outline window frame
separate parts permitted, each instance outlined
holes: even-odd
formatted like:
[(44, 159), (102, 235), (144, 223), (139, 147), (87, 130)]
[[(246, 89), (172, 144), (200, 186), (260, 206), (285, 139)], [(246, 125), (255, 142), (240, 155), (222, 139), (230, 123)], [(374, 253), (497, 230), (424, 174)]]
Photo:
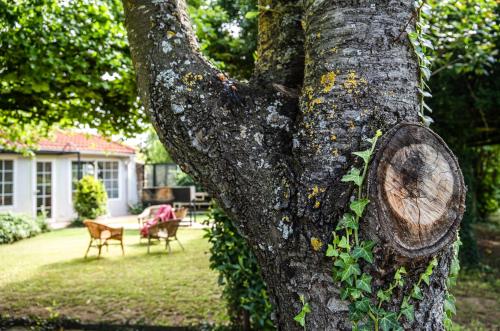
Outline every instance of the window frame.
[[(7, 158), (1, 157), (0, 161), (2, 164), (2, 170), (0, 170), (0, 188), (1, 186), (0, 195), (0, 208), (11, 208), (15, 206), (15, 184), (16, 164), (15, 159), (11, 158)], [(7, 183), (12, 185), (11, 193), (8, 194), (4, 193), (4, 188), (6, 184), (4, 181), (5, 173), (4, 167), (6, 162), (12, 162), (12, 167), (10, 172), (12, 173), (12, 178), (10, 182)], [(11, 196), (11, 204), (4, 204), (4, 200), (5, 196)]]
[[(108, 201), (118, 200), (121, 199), (121, 191), (120, 193), (121, 188), (120, 179), (121, 179), (120, 160), (112, 159), (106, 159), (98, 158), (96, 159), (86, 159), (80, 160), (80, 163), (90, 163), (93, 165), (94, 169), (93, 173), (93, 177), (103, 183), (105, 189), (108, 196)], [(116, 175), (117, 174), (116, 180), (117, 184), (117, 190), (116, 188), (117, 196), (115, 197), (110, 197), (104, 179), (99, 179), (99, 163), (117, 163)], [(74, 174), (73, 169), (73, 164), (78, 164), (79, 160), (71, 159), (71, 181), (70, 186), (71, 184), (71, 196), (74, 201), (74, 194), (75, 190), (73, 188), (74, 179), (73, 174)], [(82, 176), (86, 175), (82, 173)], [(113, 188), (110, 189), (113, 190)]]

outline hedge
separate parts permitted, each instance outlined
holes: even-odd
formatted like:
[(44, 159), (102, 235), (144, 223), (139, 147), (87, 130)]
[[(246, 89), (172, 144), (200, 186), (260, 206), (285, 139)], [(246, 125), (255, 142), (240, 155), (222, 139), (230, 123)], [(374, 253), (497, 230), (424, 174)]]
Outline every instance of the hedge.
[(0, 244), (11, 243), (26, 238), (32, 237), (36, 235), (49, 230), (48, 225), (44, 217), (39, 217), (35, 219), (26, 215), (20, 214), (13, 214), (15, 213), (0, 213)]

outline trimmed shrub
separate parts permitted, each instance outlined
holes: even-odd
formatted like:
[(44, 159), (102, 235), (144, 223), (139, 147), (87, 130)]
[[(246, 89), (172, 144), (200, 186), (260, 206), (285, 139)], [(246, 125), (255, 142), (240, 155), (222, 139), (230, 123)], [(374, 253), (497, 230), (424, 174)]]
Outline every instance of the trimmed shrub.
[(204, 234), (211, 244), (210, 268), (219, 272), (219, 284), (224, 286), (222, 297), (226, 300), (231, 323), (238, 330), (275, 330), (271, 320), (272, 306), (269, 301), (265, 284), (262, 279), (256, 258), (244, 239), (240, 236), (230, 220), (220, 208), (213, 206), (210, 211), (210, 219), (213, 223), (212, 227)]
[(49, 230), (45, 218), (41, 217), (34, 219), (26, 215), (20, 214), (15, 214), (10, 212), (8, 213), (0, 213), (0, 244), (11, 243), (26, 238), (28, 238)]
[(82, 178), (77, 184), (74, 202), (74, 207), (79, 216), (79, 220), (88, 219), (94, 219), (99, 216), (104, 215), (107, 211), (106, 205), (107, 203), (107, 194), (103, 184), (92, 176), (88, 175)]

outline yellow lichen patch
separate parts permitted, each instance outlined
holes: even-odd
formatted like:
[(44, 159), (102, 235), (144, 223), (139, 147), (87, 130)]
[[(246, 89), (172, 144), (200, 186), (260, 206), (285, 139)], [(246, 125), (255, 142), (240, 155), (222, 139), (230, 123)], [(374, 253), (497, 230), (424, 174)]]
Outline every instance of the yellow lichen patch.
[(315, 185), (311, 190), (311, 191), (308, 196), (308, 199), (311, 199), (317, 196), (321, 193), (325, 192), (326, 190), (325, 188), (321, 188), (317, 186), (319, 185)]
[(349, 122), (349, 129), (354, 129), (355, 127), (355, 125), (353, 121), (351, 119)]
[(343, 86), (347, 91), (349, 93), (353, 93), (358, 94), (359, 92), (359, 88), (362, 84), (366, 85), (367, 83), (366, 79), (362, 78), (359, 78), (355, 71), (351, 70), (348, 74), (346, 79), (343, 84)]
[(182, 77), (182, 82), (188, 87), (188, 91), (191, 91), (191, 88), (195, 85), (197, 81), (199, 81), (203, 79), (203, 76), (200, 74), (195, 74), (191, 72), (188, 72), (187, 74)]
[(290, 220), (288, 216), (283, 216), (282, 219), (283, 222), (289, 222)]
[(316, 201), (314, 205), (314, 208), (317, 209), (319, 208), (321, 204), (320, 201)]
[(336, 157), (339, 155), (338, 150), (339, 149), (333, 149), (331, 152), (332, 155)]
[(337, 140), (337, 136), (334, 134), (333, 133), (330, 137), (330, 140), (333, 141), (333, 142)]
[(167, 38), (170, 39), (176, 35), (176, 32), (172, 31), (167, 31)]
[(331, 71), (321, 76), (321, 84), (323, 87), (323, 92), (327, 93), (331, 91), (332, 90), (335, 83), (336, 77), (336, 76), (335, 72)]
[(331, 51), (329, 52), (333, 53), (337, 53), (338, 51), (337, 47), (335, 47), (329, 50)]
[(312, 237), (310, 241), (314, 251), (318, 251), (322, 248), (323, 244), (321, 240), (315, 237)]
[(312, 100), (308, 103), (307, 110), (307, 112), (311, 112), (313, 111), (315, 106), (321, 104), (323, 102), (323, 98), (316, 98)]

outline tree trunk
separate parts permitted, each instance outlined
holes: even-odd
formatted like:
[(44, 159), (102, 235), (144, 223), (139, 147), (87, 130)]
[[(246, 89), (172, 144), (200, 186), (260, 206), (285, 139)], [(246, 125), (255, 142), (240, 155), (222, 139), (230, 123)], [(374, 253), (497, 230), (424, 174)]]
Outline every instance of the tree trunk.
[(279, 330), (297, 330), (302, 329), (293, 319), (303, 306), (298, 296), (303, 295), (312, 310), (306, 317), (306, 327), (311, 330), (346, 330), (352, 327), (348, 314), (348, 302), (340, 300), (341, 284), (332, 279), (332, 259), (325, 257), (325, 251), (340, 218), (346, 212), (354, 194), (354, 186), (340, 180), (359, 161), (351, 154), (369, 146), (363, 139), (372, 137), (378, 128), (385, 132), (369, 174), (369, 197), (372, 202), (360, 225), (361, 237), (376, 241), (374, 264), (362, 265), (363, 271), (373, 276), (374, 291), (388, 287), (397, 268), (404, 265), (408, 271), (406, 288), (397, 291), (384, 308), (397, 311), (404, 295), (418, 279), (434, 256), (439, 262), (430, 279), (430, 285), (422, 287), (424, 299), (415, 303), (415, 321), (403, 320), (403, 328), (411, 330), (442, 330), (443, 304), (446, 280), (452, 256), (451, 246), (463, 211), (464, 186), (456, 160), (438, 136), (417, 124), (419, 104), (417, 60), (406, 37), (397, 38), (404, 29), (414, 30), (413, 1), (320, 1), (262, 0), (260, 5), (271, 7), (259, 16), (259, 56), (255, 76), (249, 84), (231, 81), (211, 65), (199, 54), (183, 0), (124, 0), (127, 30), (142, 100), (162, 141), (183, 170), (189, 173), (212, 194), (231, 217), (256, 254), (275, 309), (275, 322)]

